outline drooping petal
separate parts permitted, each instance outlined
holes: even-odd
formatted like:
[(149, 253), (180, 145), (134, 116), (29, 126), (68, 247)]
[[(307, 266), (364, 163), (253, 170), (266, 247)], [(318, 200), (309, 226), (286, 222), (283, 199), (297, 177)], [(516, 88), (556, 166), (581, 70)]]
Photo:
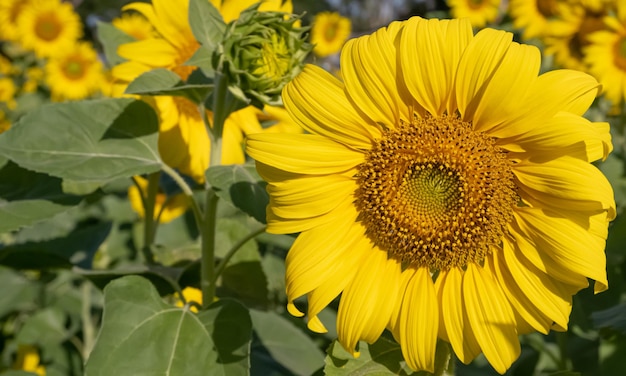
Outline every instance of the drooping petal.
[(429, 372), (434, 372), (435, 362), (435, 353), (439, 322), (439, 309), (434, 285), (428, 268), (422, 267), (416, 269), (412, 277), (408, 282), (402, 300), (402, 304), (398, 321), (400, 342), (403, 355), (409, 366), (415, 370), (425, 370)]
[(283, 100), (288, 111), (295, 121), (308, 131), (331, 139), (356, 149), (371, 149), (372, 138), (380, 138), (380, 129), (376, 126), (366, 124), (366, 120), (356, 111), (348, 100), (344, 92), (343, 84), (329, 73), (317, 66), (311, 65), (306, 65), (303, 71), (283, 89)]
[(364, 114), (374, 124), (379, 124), (387, 128), (392, 128), (402, 119), (406, 121), (411, 119), (407, 105), (403, 100), (397, 84), (396, 50), (390, 34), (386, 29), (380, 29), (371, 35), (365, 37), (348, 40), (344, 46), (341, 55), (341, 74), (345, 84), (346, 93), (356, 108)]
[(470, 326), (465, 310), (465, 304), (463, 294), (463, 272), (458, 268), (454, 267), (446, 271), (441, 272), (437, 280), (441, 279), (441, 292), (439, 295), (441, 311), (440, 311), (448, 338), (457, 357), (465, 364), (469, 364), (481, 351), (480, 346)]
[(355, 349), (359, 340), (364, 340), (370, 343), (375, 342), (383, 332), (390, 319), (395, 301), (400, 298), (398, 287), (401, 277), (401, 263), (387, 257), (387, 253), (374, 246), (370, 253), (362, 260), (361, 265), (354, 278), (348, 285), (342, 294), (338, 312), (337, 323), (338, 338), (343, 347), (355, 356), (359, 356)]
[(249, 135), (247, 141), (247, 153), (256, 160), (286, 171), (304, 174), (330, 174), (343, 172), (363, 162), (364, 155), (324, 137), (312, 134), (262, 134)]
[(463, 298), (465, 303), (466, 313), (472, 330), (486, 358), (496, 371), (503, 374), (519, 356), (521, 349), (516, 328), (516, 323), (512, 309), (501, 288), (494, 279), (492, 275), (488, 274), (482, 267), (472, 263), (467, 265), (467, 269), (463, 277)]
[(465, 50), (460, 60), (457, 72), (455, 89), (456, 93), (456, 99), (461, 116), (464, 121), (471, 121), (474, 117), (477, 106), (481, 102), (483, 93), (487, 85), (492, 80), (494, 73), (500, 65), (512, 41), (512, 34), (502, 31), (497, 31), (493, 29), (483, 29), (475, 35)]
[[(584, 276), (596, 280), (596, 292), (604, 291), (608, 286), (606, 271), (606, 258), (604, 253), (605, 239), (594, 234), (567, 219), (549, 211), (535, 208), (524, 207), (515, 209), (514, 217), (522, 235), (536, 246), (541, 251), (541, 258), (549, 257), (554, 263), (554, 267), (562, 269), (560, 274), (571, 275), (567, 278)], [(560, 280), (575, 285), (568, 280)], [(557, 278), (561, 276), (552, 274)]]

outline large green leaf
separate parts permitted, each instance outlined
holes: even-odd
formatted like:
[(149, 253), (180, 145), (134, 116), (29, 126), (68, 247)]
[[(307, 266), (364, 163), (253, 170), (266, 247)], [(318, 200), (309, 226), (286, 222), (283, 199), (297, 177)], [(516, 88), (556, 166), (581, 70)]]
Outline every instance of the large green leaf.
[(202, 103), (213, 88), (213, 82), (208, 78), (199, 70), (194, 71), (189, 77), (187, 82), (183, 82), (177, 74), (167, 69), (159, 68), (144, 73), (131, 82), (125, 91), (127, 94), (154, 95), (183, 96), (196, 103)]
[(62, 180), (48, 175), (24, 169), (9, 161), (0, 168), (0, 233), (15, 230), (53, 216), (61, 212), (65, 211), (81, 202), (82, 197), (64, 193), (62, 187)]
[(15, 244), (0, 247), (0, 264), (9, 266), (18, 269), (36, 269), (69, 268), (75, 265), (83, 267), (90, 267), (95, 253), (106, 239), (111, 229), (111, 221), (99, 223), (82, 225), (67, 235), (62, 237), (44, 241)]
[(25, 168), (78, 182), (95, 182), (104, 183), (115, 179), (158, 171), (162, 163), (157, 148), (158, 126), (158, 119), (153, 109), (146, 103), (135, 99), (119, 98), (45, 105), (21, 118), (10, 130), (0, 135), (0, 153)]
[(189, 22), (193, 33), (195, 37), (207, 51), (213, 52), (221, 41), (226, 27), (226, 25), (219, 11), (211, 2), (204, 0), (190, 0), (189, 5)]
[(320, 368), (324, 365), (324, 355), (313, 340), (298, 328), (283, 317), (273, 312), (267, 312), (255, 310), (250, 311), (252, 319), (254, 330), (260, 341), (275, 361), (296, 375), (310, 375)]
[(352, 376), (373, 375), (408, 375), (414, 373), (405, 365), (400, 346), (400, 345), (393, 341), (381, 337), (378, 341), (370, 345), (360, 340), (359, 345), (360, 356), (357, 358), (352, 357), (337, 341), (333, 342), (327, 351), (326, 364), (324, 370), (325, 374), (329, 376), (340, 376), (348, 375)]
[(134, 376), (138, 375), (233, 376), (248, 374), (251, 325), (250, 317), (244, 306), (232, 300), (224, 299), (214, 303), (205, 311), (195, 314), (184, 308), (176, 308), (165, 303), (150, 282), (143, 278), (135, 276), (128, 276), (113, 281), (105, 288), (104, 295), (105, 302), (102, 327), (96, 343), (86, 365), (85, 376)]
[(266, 184), (258, 174), (254, 164), (248, 163), (237, 165), (224, 165), (214, 166), (208, 169), (206, 175), (207, 180), (216, 191), (217, 195), (222, 199), (227, 201), (262, 223), (266, 223), (266, 207), (269, 202), (269, 197), (265, 189)]

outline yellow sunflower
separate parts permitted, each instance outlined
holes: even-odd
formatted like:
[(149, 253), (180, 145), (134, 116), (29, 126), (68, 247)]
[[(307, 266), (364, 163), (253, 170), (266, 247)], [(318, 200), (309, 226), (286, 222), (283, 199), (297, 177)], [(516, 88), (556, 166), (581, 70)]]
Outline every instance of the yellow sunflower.
[(23, 8), (19, 15), (17, 22), (19, 34), (19, 40), (24, 48), (34, 51), (37, 56), (42, 57), (48, 57), (71, 48), (74, 43), (82, 36), (82, 23), (79, 16), (75, 11), (71, 3), (58, 0), (31, 0), (28, 6)]
[(319, 12), (315, 17), (312, 24), (311, 33), (311, 42), (314, 46), (313, 51), (317, 56), (324, 57), (339, 52), (347, 39), (349, 38), (351, 31), (351, 23), (350, 19), (342, 16), (338, 13), (334, 12)]
[(540, 54), (538, 48), (512, 42), (513, 34), (486, 28), (474, 35), (469, 20), (430, 20), (414, 17), (345, 43), (341, 57), (342, 82), (319, 67), (308, 65), (282, 92), (287, 111), (309, 134), (257, 134), (249, 136), (246, 150), (257, 162), (258, 173), (269, 183), (268, 231), (274, 233), (300, 233), (286, 257), (288, 312), (302, 316), (294, 301), (303, 295), (308, 298), (308, 327), (316, 332), (326, 330), (316, 315), (340, 294), (337, 326), (339, 341), (352, 354), (359, 340), (375, 342), (386, 327), (393, 332), (411, 369), (433, 371), (437, 338), (448, 341), (459, 359), (467, 364), (481, 352), (496, 370), (503, 374), (520, 353), (518, 334), (535, 331), (567, 330), (572, 294), (588, 285), (587, 277), (595, 280), (596, 293), (608, 287), (604, 249), (608, 223), (616, 215), (611, 185), (591, 161), (605, 158), (612, 149), (608, 123), (593, 123), (581, 117), (597, 95), (599, 84), (581, 71), (556, 70), (539, 76)]
[[(182, 294), (188, 304), (192, 303), (196, 303), (197, 305), (202, 306), (202, 292), (200, 289), (192, 287), (186, 287), (182, 290)], [(176, 299), (175, 304), (178, 307), (183, 307), (184, 305), (182, 299)], [(191, 311), (197, 314), (198, 310), (195, 305), (190, 305), (190, 311)]]
[(49, 59), (46, 64), (46, 82), (50, 88), (52, 99), (56, 101), (84, 99), (100, 91), (104, 79), (103, 66), (91, 44), (87, 42), (78, 42), (73, 46)]
[(118, 29), (138, 40), (142, 40), (150, 38), (157, 37), (157, 34), (154, 28), (142, 14), (134, 12), (124, 12), (121, 16), (112, 20), (112, 25)]
[(549, 31), (544, 37), (546, 55), (554, 55), (554, 61), (557, 66), (565, 68), (587, 71), (587, 66), (584, 60), (583, 50), (589, 44), (588, 37), (591, 33), (602, 30), (606, 30), (604, 19), (608, 14), (609, 9), (605, 7), (599, 10), (593, 10), (576, 4), (569, 6), (563, 6), (558, 19), (550, 21), (548, 25)]
[(548, 22), (559, 15), (559, 5), (568, 1), (566, 0), (509, 0), (509, 12), (512, 18), (515, 27), (522, 30), (522, 38), (525, 40), (536, 38), (542, 38), (550, 30)]
[(268, 11), (274, 11), (288, 13), (292, 13), (293, 9), (292, 0), (209, 0), (219, 11), (226, 23), (237, 19), (242, 11), (257, 3), (261, 3), (259, 10), (263, 12)]
[(17, 27), (17, 19), (22, 9), (29, 6), (30, 0), (0, 0), (0, 40), (15, 41), (18, 39), (19, 33)]
[[(121, 95), (126, 85), (143, 73), (156, 68), (165, 68), (177, 73), (184, 81), (196, 67), (183, 65), (200, 47), (193, 35), (188, 19), (189, 0), (153, 0), (152, 4), (144, 3), (131, 3), (123, 9), (136, 11), (145, 17), (158, 33), (152, 37), (122, 45), (118, 49), (118, 54), (128, 60), (112, 68), (112, 74), (115, 81), (114, 95)], [(161, 119), (159, 143), (159, 149), (164, 162), (199, 181), (204, 183), (204, 173), (209, 164), (210, 140), (197, 107), (190, 101), (184, 98), (160, 96), (155, 98), (156, 108)], [(243, 163), (245, 159), (242, 145), (244, 133), (243, 129), (248, 127), (256, 132), (262, 129), (252, 107), (233, 113), (226, 122), (223, 137), (222, 164)], [(227, 22), (255, 2), (245, 1), (213, 1)], [(283, 4), (280, 0), (263, 2), (260, 10), (291, 11), (291, 1), (287, 1)]]
[(2, 110), (0, 110), (0, 133), (2, 133), (6, 131), (11, 128), (11, 123), (9, 119), (7, 118), (6, 113)]
[(0, 103), (5, 104), (8, 109), (15, 109), (17, 105), (15, 98), (16, 91), (17, 89), (14, 82), (12, 78), (6, 77), (0, 77)]
[(616, 16), (611, 16), (604, 19), (608, 30), (598, 31), (589, 35), (587, 39), (589, 42), (588, 46), (584, 48), (585, 61), (589, 67), (589, 72), (597, 78), (603, 86), (603, 95), (612, 102), (614, 106), (621, 105), (626, 97), (626, 7), (619, 7)]
[(40, 358), (38, 350), (36, 347), (29, 345), (19, 345), (18, 347), (16, 359), (12, 367), (17, 370), (21, 370), (37, 374), (39, 376), (46, 376), (46, 370), (44, 366), (40, 364)]
[(496, 20), (500, 12), (501, 0), (447, 0), (447, 4), (450, 9), (451, 15), (455, 18), (469, 18), (471, 25), (476, 28), (482, 28)]
[[(189, 199), (183, 194), (177, 194), (169, 197), (163, 192), (157, 193), (154, 211), (154, 219), (162, 223), (167, 223), (184, 214), (189, 207)], [(136, 185), (129, 186), (128, 193), (128, 198), (133, 209), (139, 216), (143, 218), (145, 214), (144, 202), (144, 198), (147, 192), (148, 182), (145, 178), (138, 176), (134, 177)]]

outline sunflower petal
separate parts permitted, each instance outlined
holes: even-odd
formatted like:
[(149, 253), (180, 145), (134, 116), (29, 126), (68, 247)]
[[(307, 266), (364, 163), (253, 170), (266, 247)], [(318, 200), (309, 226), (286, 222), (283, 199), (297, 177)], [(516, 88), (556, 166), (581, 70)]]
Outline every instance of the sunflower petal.
[(491, 275), (487, 274), (482, 267), (474, 264), (469, 264), (463, 278), (463, 297), (466, 309), (466, 313), (472, 330), (486, 358), (496, 371), (503, 374), (519, 356), (521, 349), (516, 329), (516, 323), (512, 309), (502, 290), (493, 279)]

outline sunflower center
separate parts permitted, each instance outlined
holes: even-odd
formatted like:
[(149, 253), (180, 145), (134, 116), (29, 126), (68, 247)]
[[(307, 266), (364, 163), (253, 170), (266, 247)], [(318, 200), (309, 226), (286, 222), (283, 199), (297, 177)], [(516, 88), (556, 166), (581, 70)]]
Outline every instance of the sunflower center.
[(468, 2), (468, 6), (472, 9), (478, 9), (482, 8), (483, 4), (483, 0), (469, 0)]
[(85, 70), (84, 63), (77, 59), (67, 61), (65, 65), (63, 70), (65, 74), (69, 79), (76, 80), (81, 79), (85, 74)]
[(50, 41), (54, 40), (58, 37), (62, 30), (62, 25), (54, 14), (45, 14), (41, 15), (36, 23), (35, 28), (35, 32), (37, 36), (41, 39), (46, 41)]
[(498, 245), (512, 216), (512, 210), (517, 201), (513, 174), (505, 152), (496, 145), (493, 139), (473, 130), (471, 125), (455, 116), (442, 116), (437, 118), (430, 117), (400, 124), (396, 129), (386, 131), (367, 154), (365, 162), (359, 167), (358, 186), (355, 202), (368, 235), (376, 245), (407, 265), (425, 266), (433, 270), (446, 270), (452, 267), (464, 267), (469, 263), (481, 263), (492, 245)]
[(324, 31), (324, 39), (328, 42), (332, 42), (335, 38), (337, 34), (338, 24), (333, 22), (334, 23), (329, 23)]
[(288, 70), (290, 62), (289, 57), (289, 51), (285, 42), (275, 34), (273, 34), (270, 39), (261, 46), (261, 58), (256, 63), (256, 67), (253, 72), (255, 76), (269, 79), (276, 82), (281, 80)]
[(624, 35), (614, 44), (614, 64), (622, 70), (626, 71), (626, 35)]
[(556, 0), (536, 0), (536, 7), (539, 13), (545, 17), (546, 18), (550, 18), (556, 15), (557, 13), (558, 4)]

